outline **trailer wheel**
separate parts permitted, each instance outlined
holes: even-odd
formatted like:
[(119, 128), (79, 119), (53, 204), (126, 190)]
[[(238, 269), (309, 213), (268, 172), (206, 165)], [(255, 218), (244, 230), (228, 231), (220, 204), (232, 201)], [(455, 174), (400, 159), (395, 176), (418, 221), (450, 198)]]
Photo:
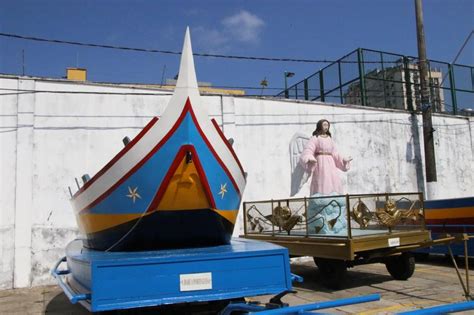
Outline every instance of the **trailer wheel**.
[(401, 255), (397, 256), (390, 257), (386, 259), (385, 264), (388, 271), (393, 278), (399, 280), (406, 280), (410, 278), (413, 274), (415, 269), (415, 259), (412, 254), (408, 253), (402, 253)]
[(316, 264), (321, 273), (323, 285), (331, 289), (342, 289), (347, 271), (347, 266), (345, 260), (329, 259), (325, 258), (313, 257)]

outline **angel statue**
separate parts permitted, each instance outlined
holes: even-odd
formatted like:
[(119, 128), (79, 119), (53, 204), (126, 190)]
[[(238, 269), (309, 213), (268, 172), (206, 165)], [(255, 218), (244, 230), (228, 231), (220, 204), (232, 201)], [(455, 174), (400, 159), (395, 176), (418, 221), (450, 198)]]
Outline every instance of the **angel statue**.
[[(338, 173), (338, 169), (345, 172), (349, 170), (352, 157), (343, 158), (337, 151), (329, 130), (330, 126), (329, 121), (323, 119), (318, 122), (312, 137), (310, 138), (298, 132), (292, 139), (290, 143), (290, 159), (292, 168), (291, 187), (291, 196), (295, 195), (307, 181), (310, 176), (312, 176), (310, 191), (311, 197), (319, 197), (343, 194), (342, 184)], [(345, 198), (334, 198), (328, 197), (320, 199), (310, 199), (307, 216), (309, 232), (324, 234), (337, 234), (346, 232), (345, 211)]]

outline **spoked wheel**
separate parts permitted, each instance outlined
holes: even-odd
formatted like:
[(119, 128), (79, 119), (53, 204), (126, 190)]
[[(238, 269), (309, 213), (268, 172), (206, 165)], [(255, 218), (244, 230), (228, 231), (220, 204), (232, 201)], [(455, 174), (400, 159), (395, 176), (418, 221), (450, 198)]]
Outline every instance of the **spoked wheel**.
[(389, 257), (386, 259), (385, 264), (388, 271), (393, 278), (399, 280), (406, 280), (410, 278), (413, 274), (415, 269), (415, 259), (413, 255), (409, 253), (402, 253), (401, 255)]
[(347, 266), (345, 261), (341, 260), (322, 258), (314, 257), (314, 261), (321, 273), (323, 284), (327, 287), (331, 289), (341, 289), (344, 283), (347, 271)]

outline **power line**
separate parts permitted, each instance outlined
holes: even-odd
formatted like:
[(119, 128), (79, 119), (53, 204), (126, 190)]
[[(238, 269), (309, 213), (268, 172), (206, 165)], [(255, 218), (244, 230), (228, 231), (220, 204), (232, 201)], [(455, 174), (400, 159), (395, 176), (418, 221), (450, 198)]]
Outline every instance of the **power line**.
[(472, 29), (462, 46), (458, 52), (456, 56), (451, 64), (457, 63), (456, 62), (457, 60), (463, 50), (467, 44), (474, 32)]
[(155, 95), (164, 96), (168, 96), (174, 93), (148, 93), (140, 92), (136, 93), (130, 92), (109, 92), (87, 91), (76, 91), (54, 90), (34, 90), (16, 89), (4, 88), (0, 88), (0, 90), (5, 91), (16, 91), (18, 92), (0, 94), (0, 96), (3, 95), (28, 94), (26, 93), (40, 93), (63, 94), (89, 94), (96, 95), (94, 94), (103, 95), (138, 95), (138, 96), (142, 95), (146, 96), (148, 95), (157, 96)]
[[(456, 55), (454, 59), (451, 63), (451, 65), (455, 64), (455, 63), (463, 50), (469, 41), (474, 32), (472, 29), (471, 31), (465, 40), (463, 44), (460, 49)], [(442, 86), (446, 78), (449, 73), (448, 71), (444, 76), (440, 84), (438, 85)]]
[[(172, 90), (164, 88), (160, 85), (156, 84), (128, 83), (107, 83), (103, 82), (98, 84), (108, 84), (104, 87), (135, 89), (147, 89), (151, 92), (120, 92), (84, 91), (51, 90), (40, 90), (24, 89), (6, 88), (0, 87), (0, 91), (6, 91), (34, 93), (52, 93), (65, 94), (69, 93), (74, 94), (88, 94), (133, 95), (171, 95)], [(245, 90), (261, 90), (261, 87), (253, 86), (243, 86), (221, 85), (210, 85), (208, 86), (200, 86), (197, 88), (212, 89), (204, 92), (210, 93), (214, 89)], [(391, 90), (389, 95), (386, 89), (385, 91), (382, 87), (381, 89), (365, 89), (365, 92), (378, 93), (383, 95), (375, 95), (371, 94), (370, 97), (378, 98), (379, 97), (393, 97), (402, 96), (406, 97), (406, 92), (395, 90), (396, 91)], [(329, 94), (336, 89), (332, 89), (306, 88), (307, 92), (325, 92), (325, 94)], [(265, 87), (265, 89), (272, 90), (278, 90), (280, 91), (284, 88), (276, 87)], [(171, 91), (168, 93), (161, 92), (159, 93), (154, 93), (151, 91), (155, 91), (161, 88), (162, 90)], [(330, 97), (340, 97), (337, 95), (324, 95)], [(360, 95), (352, 95), (352, 97), (360, 97)], [(394, 81), (396, 83), (400, 83), (402, 82)], [(164, 87), (173, 87), (168, 85)], [(318, 95), (309, 95), (312, 96), (320, 96)], [(302, 91), (299, 88), (298, 91)]]
[[(176, 55), (181, 55), (181, 52), (168, 50), (164, 50), (141, 48), (121, 46), (99, 44), (64, 40), (60, 40), (36, 37), (19, 35), (18, 34), (4, 33), (0, 32), (0, 36), (19, 39), (51, 43), (81, 46), (97, 48), (101, 48), (122, 50), (142, 52), (153, 53), (158, 53)], [(289, 62), (314, 63), (332, 63), (336, 62), (345, 63), (358, 63), (358, 61), (331, 60), (323, 59), (308, 59), (286, 58), (261, 57), (251, 56), (225, 55), (219, 54), (197, 53), (192, 54), (198, 57), (208, 57), (232, 59), (245, 60), (266, 61)], [(378, 61), (364, 61), (364, 63), (381, 63)]]
[[(0, 96), (18, 95), (27, 94), (38, 94), (42, 93), (49, 94), (73, 94), (106, 95), (119, 95), (142, 96), (169, 96), (174, 94), (172, 93), (155, 93), (151, 92), (147, 93), (143, 92), (117, 92), (83, 91), (77, 91), (55, 90), (36, 90), (20, 89), (4, 88), (0, 88), (0, 91), (9, 91), (6, 93), (0, 93)], [(371, 95), (372, 98), (406, 98), (402, 91), (399, 95), (397, 91), (397, 95)], [(244, 97), (263, 96), (259, 94), (246, 94), (244, 95), (228, 95), (235, 97)], [(226, 88), (241, 88), (258, 90), (262, 87), (236, 87), (226, 86)], [(325, 98), (340, 98), (340, 95), (325, 95)], [(379, 90), (368, 90), (366, 92), (383, 93), (383, 89)], [(273, 95), (264, 95), (267, 97), (280, 98)], [(311, 91), (320, 91), (322, 90), (316, 89), (311, 89)], [(215, 93), (215, 95), (223, 95), (220, 93)], [(207, 93), (212, 94), (212, 90)], [(311, 95), (313, 96), (320, 97), (315, 95)]]
[[(45, 126), (23, 125), (16, 126), (0, 126), (0, 133), (6, 133), (15, 131), (22, 128), (32, 128), (36, 130), (49, 130), (53, 131), (62, 130), (75, 130), (79, 129), (94, 130), (111, 130), (134, 129), (142, 129), (144, 126), (111, 126), (107, 127), (99, 126), (89, 126), (83, 125), (69, 126)], [(456, 124), (448, 125), (434, 124), (434, 127), (439, 128), (446, 128), (446, 130), (437, 130), (437, 132), (444, 134), (464, 134), (469, 132), (469, 128), (468, 124)], [(411, 126), (412, 122), (406, 122), (401, 119), (373, 119), (369, 120), (359, 120), (358, 123), (373, 123), (377, 124), (384, 123), (388, 123), (407, 126)], [(338, 120), (340, 121), (332, 121), (331, 124), (341, 124), (354, 123), (354, 121)], [(106, 120), (107, 116), (100, 117)], [(422, 126), (422, 123), (418, 123), (417, 126)], [(468, 129), (464, 132), (462, 132), (463, 129)], [(313, 124), (312, 122), (304, 124)], [(362, 116), (366, 114), (358, 114)], [(277, 123), (269, 123), (273, 125)], [(294, 125), (298, 123), (290, 123)], [(381, 113), (376, 115), (382, 115)], [(53, 115), (51, 118), (55, 118)]]

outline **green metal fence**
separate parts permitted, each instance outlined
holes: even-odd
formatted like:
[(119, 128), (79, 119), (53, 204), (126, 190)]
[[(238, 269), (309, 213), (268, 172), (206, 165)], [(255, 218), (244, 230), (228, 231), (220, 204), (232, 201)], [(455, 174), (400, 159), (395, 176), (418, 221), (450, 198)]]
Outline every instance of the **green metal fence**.
[[(293, 99), (312, 100), (334, 103), (363, 105), (375, 107), (414, 110), (420, 109), (421, 99), (419, 78), (418, 59), (413, 57), (373, 50), (359, 48), (325, 67), (312, 75), (280, 92), (277, 96)], [(474, 115), (474, 67), (470, 66), (454, 64), (432, 60), (428, 60), (430, 101), (434, 112), (467, 115)]]

